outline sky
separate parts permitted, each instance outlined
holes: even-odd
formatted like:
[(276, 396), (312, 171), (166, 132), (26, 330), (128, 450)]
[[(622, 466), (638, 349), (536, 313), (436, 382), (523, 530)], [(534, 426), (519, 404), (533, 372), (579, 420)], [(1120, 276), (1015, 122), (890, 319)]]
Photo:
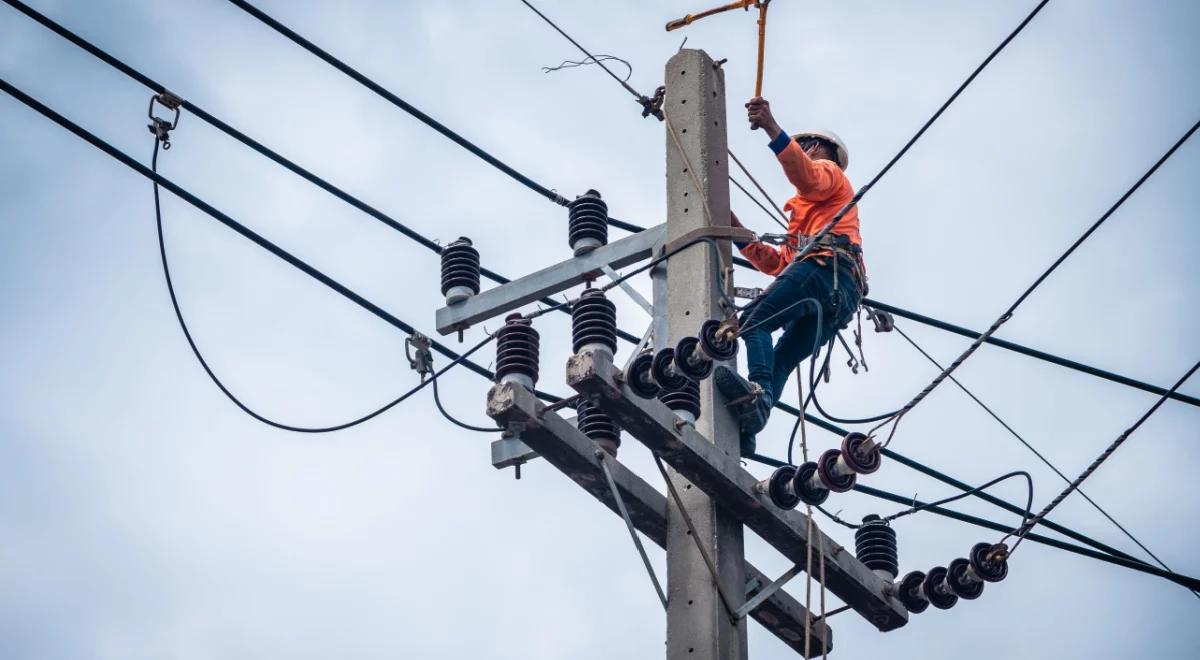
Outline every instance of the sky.
[[(490, 465), (489, 436), (453, 428), (436, 413), (428, 391), (361, 427), (331, 435), (297, 435), (263, 426), (238, 410), (208, 381), (179, 331), (162, 278), (149, 182), (7, 96), (0, 99), (0, 597), (0, 656), (7, 658), (649, 658), (661, 652), (666, 621), (621, 521), (546, 463), (529, 463), (520, 481)], [(865, 199), (860, 212), (873, 298), (972, 328), (986, 326), (1200, 116), (1198, 4), (1185, 1), (1053, 0)], [(488, 266), (512, 278), (567, 258), (566, 214), (224, 1), (42, 0), (30, 4), (193, 102), (417, 230), (443, 241), (470, 235)], [(577, 53), (519, 2), (261, 1), (264, 10), (524, 173), (567, 196), (600, 189), (613, 216), (650, 226), (664, 218), (663, 129), (595, 67), (542, 72)], [(213, 370), (255, 410), (286, 423), (322, 426), (358, 416), (414, 385), (399, 333), (168, 193), (163, 206), (167, 246), (184, 315)], [(770, 10), (764, 91), (784, 129), (835, 128), (850, 146), (852, 182), (868, 181), (1035, 3), (1031, 1), (778, 2)], [(1200, 143), (1188, 142), (1018, 310), (999, 337), (1165, 386), (1200, 358), (1195, 301), (1200, 290)], [(1196, 657), (1200, 652), (1200, 600), (1171, 582), (1029, 542), (1012, 559), (1009, 579), (949, 611), (929, 611), (884, 634), (851, 612), (832, 619), (836, 657), (1039, 658)], [(164, 175), (429, 334), (440, 302), (436, 256), (185, 113), (159, 166)], [(701, 8), (686, 0), (651, 2), (541, 2), (543, 10), (594, 51), (628, 59), (635, 89), (651, 92), (681, 41), (725, 59), (730, 145), (778, 201), (790, 193), (762, 135), (739, 120), (754, 80), (754, 18), (736, 12), (666, 35), (663, 22)], [(1076, 474), (1156, 399), (1153, 395), (987, 346), (956, 375), (1068, 475)], [(1185, 475), (1200, 462), (1200, 411), (1169, 401), (1083, 487), (1174, 570), (1199, 575), (1200, 482)], [(0, 76), (148, 164), (147, 90), (6, 6), (0, 8)], [(892, 448), (972, 484), (1021, 468), (1032, 473), (1039, 508), (1064, 484), (949, 382), (904, 419)], [(937, 373), (896, 334), (866, 333), (867, 372), (854, 375), (837, 362), (821, 403), (843, 417), (895, 408)], [(945, 564), (995, 533), (924, 513), (896, 521), (902, 573)], [(462, 369), (444, 377), (444, 402), (460, 419), (483, 424), (487, 381)], [(570, 352), (567, 318), (542, 318), (542, 389), (566, 394), (561, 368)], [(1076, 495), (1050, 517), (1140, 557), (1145, 555)], [(901, 465), (889, 463), (862, 483), (930, 500), (955, 492)], [(898, 318), (902, 329), (944, 362), (964, 349), (968, 340)], [(897, 507), (851, 492), (828, 503), (850, 520)], [(769, 574), (789, 568), (778, 552), (748, 533), (747, 558)], [(782, 457), (792, 418), (780, 414), (759, 439), (760, 452)], [(751, 622), (751, 656), (788, 659), (793, 651)], [(645, 448), (626, 436), (620, 459), (661, 489)], [(639, 335), (649, 319), (631, 302), (618, 300), (620, 325)], [(759, 232), (775, 226), (735, 191), (733, 209)], [(979, 501), (954, 506), (1014, 526), (1019, 518)], [(1026, 494), (1016, 481), (993, 489), (1012, 502)], [(814, 431), (812, 451), (833, 447), (839, 438)], [(766, 278), (739, 270), (738, 285), (764, 285)], [(843, 545), (850, 532), (816, 521)], [(661, 575), (664, 553), (649, 549)]]

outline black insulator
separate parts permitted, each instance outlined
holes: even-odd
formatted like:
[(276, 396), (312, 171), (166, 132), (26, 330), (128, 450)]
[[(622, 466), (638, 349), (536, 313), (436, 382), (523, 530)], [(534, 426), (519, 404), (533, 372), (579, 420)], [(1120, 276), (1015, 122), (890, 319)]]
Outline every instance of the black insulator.
[(948, 572), (946, 567), (935, 567), (928, 572), (922, 585), (924, 595), (935, 608), (946, 610), (954, 606), (958, 600), (958, 596), (953, 593), (945, 583)]
[(607, 244), (607, 229), (608, 225), (607, 206), (601, 198), (600, 193), (594, 190), (589, 190), (568, 204), (569, 215), (568, 228), (569, 244), (577, 257)]
[(461, 237), (441, 250), (441, 292), (446, 298), (447, 304), (454, 304), (480, 292), (480, 260), (478, 251), (472, 246), (472, 242), (467, 237)]
[(715, 361), (725, 361), (733, 359), (737, 355), (738, 345), (737, 340), (723, 338), (717, 333), (722, 323), (715, 319), (709, 319), (702, 324), (699, 335), (701, 350)]
[(974, 600), (982, 594), (985, 582), (975, 577), (971, 570), (969, 561), (964, 558), (958, 558), (948, 563), (946, 583), (955, 595), (967, 600)]
[(511, 376), (524, 376), (531, 382), (527, 383), (531, 389), (538, 379), (539, 349), (539, 334), (532, 326), (531, 320), (523, 318), (519, 313), (506, 317), (506, 323), (497, 333), (496, 366), (496, 380), (501, 383)]
[(662, 389), (654, 380), (651, 373), (653, 360), (653, 353), (646, 351), (640, 354), (630, 363), (625, 372), (624, 379), (628, 387), (639, 397), (648, 399), (656, 397)]
[(1007, 546), (998, 546), (983, 542), (973, 546), (968, 559), (970, 566), (980, 579), (987, 582), (998, 582), (1004, 579), (1008, 575), (1007, 554)]
[(769, 497), (773, 504), (782, 509), (788, 510), (793, 509), (799, 504), (800, 498), (795, 489), (795, 478), (797, 471), (797, 467), (788, 465), (777, 468), (768, 479), (762, 482)]
[(596, 404), (586, 399), (580, 399), (577, 408), (577, 429), (610, 454), (615, 455), (620, 443), (620, 431), (613, 419)]
[(885, 573), (889, 581), (896, 579), (899, 570), (898, 560), (897, 537), (894, 529), (877, 515), (872, 514), (863, 518), (863, 524), (855, 531), (856, 558), (873, 571)]
[(678, 412), (688, 412), (695, 419), (699, 419), (700, 411), (699, 385), (695, 382), (685, 379), (686, 383), (682, 389), (674, 390), (665, 390), (658, 395), (659, 400), (669, 408)]
[(794, 481), (794, 489), (804, 503), (815, 506), (825, 503), (830, 493), (830, 489), (813, 484), (813, 476), (819, 473), (817, 462), (808, 461), (799, 466)]
[(577, 353), (590, 344), (598, 344), (607, 347), (610, 352), (615, 352), (617, 340), (616, 309), (614, 303), (606, 298), (603, 291), (596, 289), (589, 289), (584, 291), (579, 299), (571, 308), (573, 349)]
[(653, 358), (651, 373), (655, 381), (663, 390), (674, 391), (683, 390), (689, 383), (696, 384), (692, 380), (675, 368), (675, 352), (673, 348), (668, 347), (660, 350)]
[(868, 440), (868, 436), (858, 432), (851, 432), (844, 437), (841, 448), (844, 461), (849, 468), (858, 474), (869, 474), (878, 470), (881, 464), (881, 455), (880, 448), (874, 444), (868, 449), (863, 446)]
[(910, 613), (920, 613), (928, 608), (930, 601), (924, 596), (923, 585), (926, 575), (920, 571), (912, 571), (904, 576), (897, 584), (897, 597)]
[(700, 340), (696, 337), (685, 337), (676, 345), (674, 358), (676, 369), (688, 378), (698, 381), (706, 378), (713, 373), (714, 363), (711, 358), (703, 353), (700, 349)]
[(843, 454), (839, 449), (830, 449), (823, 453), (817, 461), (818, 472), (821, 480), (832, 492), (846, 492), (852, 489), (856, 482), (857, 473), (840, 474), (835, 468), (838, 460)]

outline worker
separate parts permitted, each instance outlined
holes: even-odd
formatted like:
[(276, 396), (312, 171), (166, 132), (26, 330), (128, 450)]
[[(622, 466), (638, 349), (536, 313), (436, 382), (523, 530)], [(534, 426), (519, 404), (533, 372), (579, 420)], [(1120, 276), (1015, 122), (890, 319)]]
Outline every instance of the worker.
[[(811, 131), (790, 136), (777, 123), (765, 98), (754, 97), (746, 105), (751, 130), (762, 129), (770, 139), (769, 145), (796, 193), (783, 206), (790, 217), (786, 235), (778, 247), (760, 241), (737, 244), (741, 252), (760, 272), (777, 277), (761, 296), (744, 311), (739, 319), (740, 335), (746, 346), (749, 379), (743, 378), (733, 369), (719, 366), (715, 374), (715, 384), (728, 400), (741, 425), (741, 450), (743, 457), (755, 453), (755, 435), (764, 428), (791, 372), (851, 319), (867, 289), (857, 209), (851, 207), (799, 263), (793, 260), (853, 197), (854, 191), (844, 171), (848, 164), (848, 151), (838, 136), (829, 131)], [(772, 347), (772, 332), (784, 329), (778, 342)], [(730, 215), (733, 226), (743, 227), (736, 215)]]

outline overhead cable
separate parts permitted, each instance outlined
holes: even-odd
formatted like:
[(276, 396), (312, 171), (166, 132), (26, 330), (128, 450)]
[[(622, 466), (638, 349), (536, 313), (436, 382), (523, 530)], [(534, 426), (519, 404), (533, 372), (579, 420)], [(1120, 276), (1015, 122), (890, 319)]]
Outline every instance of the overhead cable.
[[(950, 375), (950, 380), (956, 384), (964, 393), (976, 403), (990, 416), (1064, 481), (1070, 484), (1070, 479), (1057, 467), (1027, 441), (1014, 429), (956, 378)], [(1095, 501), (1079, 488), (1078, 493), (1095, 509), (1115, 526), (1128, 538), (1144, 551), (1156, 562), (1165, 569), (1172, 570), (1159, 557)], [(942, 365), (902, 330), (898, 325), (893, 328), (916, 350), (935, 366), (938, 370), (945, 369)]]
[(874, 427), (869, 434), (890, 423), (893, 427), (883, 445), (887, 446), (893, 437), (900, 419), (923, 400), (981, 346), (984, 341), (998, 330), (1000, 326), (1007, 322), (1018, 308), (1062, 263), (1130, 198), (1200, 127), (1200, 120), (1198, 120), (1127, 190), (1043, 272), (1038, 276), (996, 320), (993, 324), (971, 343), (965, 351), (889, 419)]
[[(1151, 416), (1158, 410), (1167, 399), (1165, 395), (1159, 398), (1138, 420), (1124, 431), (1074, 480), (1033, 518), (1024, 524), (1015, 534), (1019, 538), (1014, 546), (1013, 551), (1020, 545), (1021, 539), (1025, 536), (1070, 494), (1074, 491), (1092, 474)], [(1177, 390), (1185, 382), (1200, 368), (1200, 362), (1196, 362), (1172, 387), (1171, 391)]]
[[(243, 225), (196, 196), (131, 157), (4, 80), (0, 77), (0, 90), (6, 93), (148, 179), (156, 182), (161, 186), (254, 243), (388, 323), (408, 334), (417, 332), (414, 327), (383, 309), (329, 276)], [(437, 341), (432, 341), (430, 347), (451, 360), (461, 359), (461, 355)], [(494, 377), (494, 373), (469, 360), (462, 360), (461, 365), (489, 379)], [(541, 399), (553, 402), (560, 398), (544, 392), (535, 392)]]
[[(985, 339), (986, 343), (1044, 361), (1140, 390), (1159, 395), (1167, 394), (1167, 388), (1154, 385), (1028, 347), (992, 336)], [(864, 306), (879, 310), (961, 336), (974, 339), (980, 336), (981, 332), (955, 325), (880, 301), (865, 297), (862, 302)], [(1200, 398), (1194, 397), (1178, 392), (1172, 392), (1169, 398), (1196, 406), (1200, 406)]]
[[(440, 253), (442, 246), (434, 241), (285, 157), (211, 114), (190, 100), (181, 98), (181, 106), (203, 121), (306, 180), (435, 253)], [(18, 0), (2, 0), (45, 27), (136, 81), (159, 94), (168, 93), (168, 88)], [(481, 268), (482, 275), (500, 284), (506, 284), (512, 280), (486, 268)], [(630, 343), (636, 343), (639, 339), (626, 332), (618, 330), (618, 335)], [(555, 305), (555, 300), (547, 298), (540, 301), (547, 305)]]

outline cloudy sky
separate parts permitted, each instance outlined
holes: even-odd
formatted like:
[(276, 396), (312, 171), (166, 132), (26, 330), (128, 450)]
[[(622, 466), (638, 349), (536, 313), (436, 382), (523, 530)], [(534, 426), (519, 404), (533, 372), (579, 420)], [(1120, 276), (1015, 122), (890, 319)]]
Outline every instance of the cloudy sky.
[[(620, 521), (547, 464), (529, 464), (520, 482), (490, 466), (487, 435), (458, 430), (438, 417), (427, 392), (371, 423), (333, 436), (299, 436), (262, 426), (228, 403), (195, 362), (175, 322), (160, 271), (149, 182), (7, 97), (0, 98), (0, 627), (3, 658), (655, 658), (664, 640), (664, 617)], [(861, 205), (874, 297), (968, 327), (983, 328), (1200, 116), (1198, 6), (1188, 1), (1053, 0)], [(43, 0), (31, 4), (192, 101), (423, 233), (445, 240), (471, 235), (490, 267), (513, 277), (567, 257), (564, 213), (221, 0)], [(663, 125), (642, 119), (626, 93), (594, 68), (541, 72), (577, 53), (518, 2), (261, 2), (262, 8), (531, 177), (570, 196), (598, 188), (615, 216), (648, 225), (663, 219)], [(292, 424), (332, 424), (363, 413), (416, 383), (403, 354), (403, 336), (169, 194), (163, 199), (167, 241), (184, 312), (213, 369), (257, 411)], [(871, 177), (1035, 2), (780, 2), (771, 5), (765, 91), (785, 129), (832, 126), (849, 142), (855, 183)], [(1200, 144), (1188, 143), (1025, 304), (1000, 336), (1150, 382), (1169, 385), (1199, 357), (1196, 301), (1200, 279)], [(837, 657), (1194, 657), (1200, 653), (1200, 599), (1164, 580), (1031, 543), (1013, 558), (1010, 578), (971, 603), (914, 617), (906, 628), (882, 635), (852, 612), (833, 619)], [(439, 301), (436, 256), (185, 114), (160, 167), (165, 175), (428, 333)], [(1068, 475), (1078, 472), (1153, 401), (1155, 396), (986, 346), (958, 372), (963, 381)], [(1176, 571), (1198, 575), (1200, 483), (1185, 472), (1200, 465), (1200, 410), (1170, 401), (1084, 487)], [(144, 123), (149, 91), (7, 7), (0, 8), (0, 76), (147, 163), (152, 144)], [(949, 383), (906, 418), (892, 448), (975, 484), (1012, 469), (1030, 470), (1041, 506), (1063, 483)], [(630, 60), (634, 87), (652, 91), (683, 35), (661, 31), (665, 20), (702, 8), (689, 1), (546, 2), (543, 8), (593, 49)], [(753, 86), (754, 20), (736, 13), (688, 27), (688, 45), (725, 59), (732, 147), (779, 200), (789, 192), (761, 135), (736, 120)], [(840, 415), (872, 414), (908, 399), (936, 372), (897, 335), (867, 333), (868, 374), (837, 368), (822, 403)], [(920, 514), (897, 521), (903, 571), (944, 564), (995, 533)], [(1139, 550), (1079, 497), (1070, 498), (1052, 518), (1142, 557)], [(563, 394), (568, 323), (554, 316), (543, 318), (543, 388)], [(487, 382), (463, 370), (445, 377), (446, 404), (460, 417), (481, 424)], [(870, 485), (933, 500), (949, 488), (893, 463), (869, 478)], [(950, 360), (967, 341), (911, 322), (901, 325), (939, 359)], [(895, 506), (850, 493), (829, 503), (849, 518)], [(751, 623), (754, 658), (794, 657), (775, 637)], [(781, 415), (760, 439), (761, 452), (782, 456), (790, 419)], [(748, 558), (770, 573), (788, 566), (768, 545), (748, 538)], [(628, 438), (621, 457), (656, 485), (645, 450)], [(757, 229), (770, 230), (767, 219), (736, 194), (733, 207)], [(1017, 517), (977, 501), (959, 508), (1015, 525)], [(622, 302), (621, 324), (639, 335), (648, 319)], [(995, 493), (1016, 502), (1024, 488), (1008, 482)], [(834, 435), (814, 433), (814, 450), (834, 446)], [(739, 284), (763, 284), (764, 278), (739, 273)]]

